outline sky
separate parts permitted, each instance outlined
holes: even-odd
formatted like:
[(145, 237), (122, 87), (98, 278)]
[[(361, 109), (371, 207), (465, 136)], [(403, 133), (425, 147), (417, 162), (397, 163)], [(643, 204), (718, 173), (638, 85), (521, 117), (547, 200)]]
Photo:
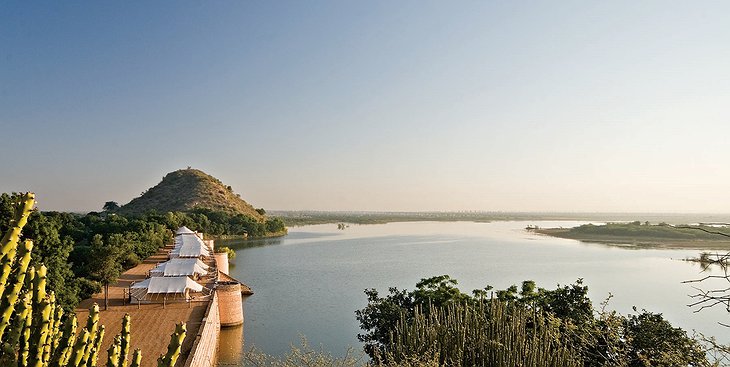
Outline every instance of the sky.
[(274, 210), (665, 212), (730, 212), (730, 171), (725, 165), (730, 155), (730, 1), (413, 1), (250, 1), (0, 2), (0, 192), (35, 191), (42, 210), (91, 211), (111, 200), (124, 204), (158, 182), (167, 173), (190, 165), (221, 179), (254, 206)]

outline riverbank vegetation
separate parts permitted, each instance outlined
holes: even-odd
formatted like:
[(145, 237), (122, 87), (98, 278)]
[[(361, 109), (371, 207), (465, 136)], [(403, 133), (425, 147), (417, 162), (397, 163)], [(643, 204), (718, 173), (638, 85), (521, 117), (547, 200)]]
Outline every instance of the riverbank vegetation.
[[(166, 244), (172, 241), (173, 231), (183, 225), (195, 230), (216, 235), (247, 235), (252, 238), (266, 236), (272, 233), (287, 233), (283, 222), (276, 218), (268, 218), (263, 221), (257, 221), (245, 215), (201, 209), (197, 209), (190, 212), (176, 212), (158, 213), (153, 211), (137, 216), (126, 216), (108, 212), (93, 212), (86, 214), (32, 211), (23, 235), (35, 242), (34, 256), (31, 265), (46, 264), (49, 290), (55, 292), (57, 304), (70, 311), (82, 300), (100, 291), (102, 285), (115, 282), (121, 272), (135, 266)], [(20, 195), (2, 193), (0, 197), (0, 232), (7, 230), (14, 211), (14, 203), (19, 200)]]
[(652, 224), (645, 222), (634, 221), (626, 223), (609, 223), (601, 225), (587, 224), (572, 228), (539, 228), (531, 226), (528, 230), (538, 233), (556, 237), (579, 240), (589, 242), (624, 244), (632, 244), (642, 246), (680, 247), (691, 248), (707, 248), (726, 249), (730, 248), (730, 227), (700, 225), (696, 226), (659, 224)]
[(365, 343), (367, 355), (376, 360), (398, 363), (425, 355), (437, 359), (439, 365), (469, 366), (513, 365), (544, 366), (579, 365), (584, 366), (710, 366), (702, 344), (680, 328), (675, 328), (659, 314), (644, 310), (633, 315), (622, 315), (605, 309), (605, 304), (596, 310), (587, 295), (588, 289), (581, 281), (551, 290), (536, 287), (535, 282), (525, 281), (520, 288), (513, 286), (505, 290), (493, 291), (490, 286), (467, 295), (456, 287), (456, 281), (445, 275), (421, 280), (413, 291), (390, 288), (388, 294), (381, 297), (375, 289), (367, 289), (368, 305), (355, 313), (364, 332), (357, 337)]

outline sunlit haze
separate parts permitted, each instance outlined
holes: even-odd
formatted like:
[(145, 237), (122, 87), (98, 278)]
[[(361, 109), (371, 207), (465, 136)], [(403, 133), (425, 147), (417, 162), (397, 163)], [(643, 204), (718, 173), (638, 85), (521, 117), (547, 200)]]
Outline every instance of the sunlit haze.
[(222, 180), (254, 206), (275, 209), (414, 211), (486, 210), (491, 211), (730, 212), (730, 170), (725, 167), (730, 153), (730, 2), (615, 1), (459, 2), (428, 1), (156, 2), (37, 2), (5, 1), (0, 4), (0, 192), (34, 190), (43, 210), (99, 211), (106, 200), (124, 204), (158, 182), (168, 172), (192, 165)]

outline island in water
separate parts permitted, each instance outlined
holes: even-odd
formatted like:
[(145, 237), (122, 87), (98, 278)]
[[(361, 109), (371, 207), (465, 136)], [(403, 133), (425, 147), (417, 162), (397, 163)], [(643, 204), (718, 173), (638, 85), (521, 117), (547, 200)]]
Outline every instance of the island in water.
[(702, 223), (695, 225), (670, 225), (665, 223), (653, 224), (646, 222), (634, 221), (626, 223), (587, 224), (571, 228), (540, 228), (536, 226), (528, 226), (527, 229), (533, 232), (555, 237), (578, 240), (588, 242), (637, 247), (638, 248), (656, 247), (661, 248), (676, 248), (718, 250), (730, 250), (730, 227), (724, 223)]

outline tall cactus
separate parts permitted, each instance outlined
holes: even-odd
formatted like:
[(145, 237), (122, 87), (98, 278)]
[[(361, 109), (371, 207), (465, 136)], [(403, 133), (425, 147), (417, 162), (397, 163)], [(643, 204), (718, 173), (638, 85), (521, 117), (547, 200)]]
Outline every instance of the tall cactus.
[(55, 315), (54, 313), (52, 328), (52, 338), (49, 344), (49, 352), (50, 354), (48, 359), (50, 359), (50, 355), (54, 354), (61, 341), (61, 337), (63, 336), (63, 330), (61, 330), (61, 322), (64, 312), (62, 308), (56, 303)]
[(10, 229), (5, 234), (0, 242), (0, 257), (3, 258), (7, 255), (11, 248), (17, 247), (22, 229), (25, 225), (35, 203), (35, 195), (32, 193), (25, 193), (20, 196), (20, 202), (16, 209), (16, 210), (10, 224)]
[(44, 351), (49, 332), (50, 324), (50, 317), (52, 309), (50, 302), (46, 299), (43, 299), (38, 305), (37, 321), (33, 323), (32, 322), (33, 328), (30, 341), (31, 345), (29, 349), (30, 354), (29, 363), (29, 367), (43, 367), (46, 361), (43, 360)]
[(106, 367), (119, 367), (119, 358), (121, 339), (119, 335), (117, 335), (114, 340), (114, 341), (111, 345), (107, 351), (108, 353), (108, 357)]
[(127, 357), (129, 352), (130, 346), (130, 318), (129, 314), (125, 314), (122, 320), (121, 338), (120, 347), (119, 367), (125, 367), (127, 363)]
[(83, 358), (85, 349), (89, 341), (90, 334), (88, 330), (84, 329), (81, 332), (81, 333), (77, 339), (72, 352), (72, 356), (69, 362), (68, 366), (73, 367), (78, 367), (82, 366), (81, 362)]
[(23, 328), (19, 339), (18, 365), (21, 367), (25, 367), (28, 365), (28, 361), (29, 351), (31, 347), (30, 342), (31, 331), (32, 325), (32, 297), (28, 293), (24, 300), (24, 308), (28, 310), (26, 311), (22, 327)]
[(135, 349), (135, 350), (132, 357), (130, 367), (140, 367), (141, 365), (142, 356), (141, 351), (140, 349)]
[(96, 340), (99, 327), (99, 306), (95, 303), (90, 309), (85, 330), (89, 331), (89, 340), (84, 349), (83, 356), (80, 362), (80, 366), (86, 366), (91, 355), (94, 345), (94, 341)]
[(71, 315), (67, 320), (57, 348), (55, 349), (53, 357), (51, 361), (50, 367), (57, 367), (66, 366), (72, 355), (73, 348), (76, 337), (77, 319), (75, 315)]
[(98, 357), (98, 353), (101, 348), (101, 344), (102, 344), (105, 332), (105, 328), (104, 325), (100, 325), (97, 332), (95, 340), (93, 344), (87, 365), (89, 367), (96, 367)]
[(14, 284), (7, 295), (2, 300), (2, 308), (0, 311), (0, 342), (2, 342), (5, 331), (13, 314), (16, 304), (25, 281), (26, 274), (31, 258), (31, 251), (33, 247), (33, 242), (29, 240), (26, 240), (21, 248), (21, 259), (18, 266)]
[(17, 246), (15, 246), (10, 248), (7, 254), (0, 262), (0, 299), (4, 294), (6, 285), (16, 259)]
[(173, 367), (178, 359), (182, 345), (184, 339), (186, 334), (186, 323), (180, 323), (176, 325), (176, 330), (171, 336), (171, 340), (168, 346), (167, 354), (161, 355), (158, 359), (158, 367)]

